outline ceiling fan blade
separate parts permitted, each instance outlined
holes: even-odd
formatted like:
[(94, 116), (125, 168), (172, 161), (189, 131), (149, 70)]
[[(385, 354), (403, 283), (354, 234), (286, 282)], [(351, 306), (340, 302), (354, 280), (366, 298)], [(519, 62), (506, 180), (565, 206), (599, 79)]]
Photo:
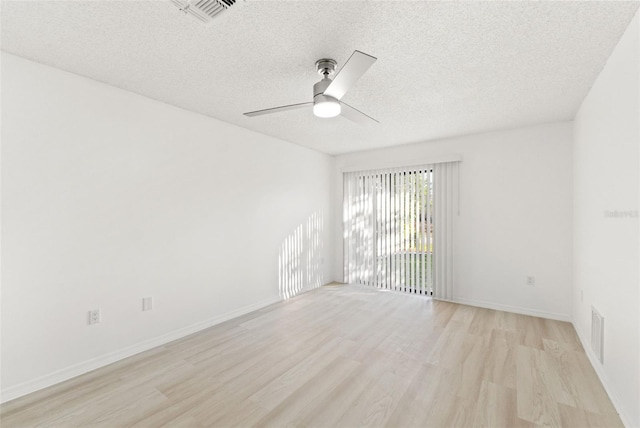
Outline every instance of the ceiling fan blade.
[(266, 109), (255, 111), (244, 113), (245, 116), (251, 117), (263, 115), (280, 112), (290, 110), (299, 109), (311, 106), (314, 104), (311, 102), (304, 102), (306, 103), (301, 103), (277, 107)]
[(347, 61), (326, 89), (323, 94), (340, 100), (346, 93), (356, 82), (371, 66), (377, 59), (377, 58), (356, 50)]
[(371, 117), (349, 105), (341, 101), (342, 110), (341, 108), (341, 115), (352, 121), (361, 125), (369, 124), (372, 122), (378, 123), (380, 122)]

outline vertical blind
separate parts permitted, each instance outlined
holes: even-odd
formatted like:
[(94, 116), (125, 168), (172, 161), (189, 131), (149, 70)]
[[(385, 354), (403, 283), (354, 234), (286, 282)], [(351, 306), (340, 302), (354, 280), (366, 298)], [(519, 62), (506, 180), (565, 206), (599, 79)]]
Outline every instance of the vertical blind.
[(453, 299), (453, 294), (455, 274), (454, 266), (455, 260), (455, 220), (458, 214), (459, 206), (458, 207), (459, 178), (458, 174), (459, 162), (448, 162), (433, 165), (433, 192), (434, 252), (433, 269), (434, 277), (433, 296), (439, 299), (448, 300)]
[[(436, 297), (450, 298), (453, 279), (453, 190), (458, 188), (455, 182), (453, 163), (400, 168), (344, 173), (344, 276), (346, 282), (373, 286), (391, 290), (420, 294), (436, 293)], [(438, 224), (444, 226), (443, 230), (438, 229)]]
[(425, 294), (430, 293), (433, 285), (432, 260), (433, 233), (432, 226), (432, 194), (433, 172), (431, 166), (410, 169), (402, 168), (349, 173), (345, 174), (344, 204), (345, 232), (345, 277), (347, 282), (374, 286), (394, 290)]

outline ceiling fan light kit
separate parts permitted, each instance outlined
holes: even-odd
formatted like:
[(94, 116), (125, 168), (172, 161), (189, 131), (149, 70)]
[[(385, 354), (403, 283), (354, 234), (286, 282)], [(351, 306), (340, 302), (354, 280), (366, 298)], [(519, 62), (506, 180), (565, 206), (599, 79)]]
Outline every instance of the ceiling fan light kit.
[(340, 115), (341, 111), (341, 105), (337, 100), (333, 100), (329, 97), (325, 97), (321, 95), (319, 97), (327, 98), (326, 100), (318, 101), (314, 99), (313, 113), (316, 117), (323, 118), (331, 118)]
[[(341, 101), (341, 99), (347, 92), (378, 58), (371, 56), (356, 50), (347, 61), (340, 71), (336, 73), (337, 63), (332, 59), (324, 58), (316, 61), (315, 65), (318, 73), (322, 76), (322, 80), (313, 85), (313, 102), (295, 104), (244, 113), (247, 117), (251, 117), (313, 106), (313, 113), (316, 117), (329, 118), (341, 115), (359, 124), (378, 121)], [(329, 77), (336, 74), (334, 78)]]
[[(323, 79), (315, 84), (313, 88), (313, 112), (316, 117), (325, 118), (329, 118), (337, 116), (341, 113), (341, 106), (338, 100), (330, 96), (324, 94), (325, 90), (333, 81), (327, 77), (335, 71), (336, 62), (329, 59), (323, 59), (316, 62), (319, 74), (323, 75)], [(334, 64), (332, 69), (324, 68), (325, 64)]]

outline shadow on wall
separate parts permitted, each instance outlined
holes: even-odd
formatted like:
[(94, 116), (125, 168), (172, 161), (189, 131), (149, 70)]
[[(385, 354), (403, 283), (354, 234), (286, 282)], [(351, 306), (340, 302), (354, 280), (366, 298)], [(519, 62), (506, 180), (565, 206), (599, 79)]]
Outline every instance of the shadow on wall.
[(305, 223), (299, 225), (283, 242), (280, 248), (278, 260), (279, 284), (279, 295), (285, 299), (292, 297), (304, 290), (320, 287), (324, 282), (322, 269), (324, 261), (322, 256), (324, 219), (322, 214), (316, 212), (311, 215)]

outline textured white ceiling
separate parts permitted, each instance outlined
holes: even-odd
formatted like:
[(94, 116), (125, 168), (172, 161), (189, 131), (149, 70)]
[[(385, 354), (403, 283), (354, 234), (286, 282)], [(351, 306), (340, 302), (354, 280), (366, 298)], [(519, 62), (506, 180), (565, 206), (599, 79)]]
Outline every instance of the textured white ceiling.
[[(207, 26), (179, 12), (170, 1), (2, 1), (2, 50), (119, 87), (161, 101), (330, 154), (355, 151), (532, 124), (572, 119), (580, 104), (638, 7), (638, 2), (507, 2), (241, 1)], [(248, 119), (243, 112), (312, 100), (312, 85), (319, 79), (313, 63), (322, 56), (336, 59), (340, 67), (355, 48), (379, 58), (343, 100), (381, 122), (364, 128), (343, 118), (318, 119), (309, 111), (291, 111)]]

